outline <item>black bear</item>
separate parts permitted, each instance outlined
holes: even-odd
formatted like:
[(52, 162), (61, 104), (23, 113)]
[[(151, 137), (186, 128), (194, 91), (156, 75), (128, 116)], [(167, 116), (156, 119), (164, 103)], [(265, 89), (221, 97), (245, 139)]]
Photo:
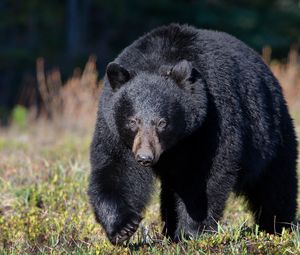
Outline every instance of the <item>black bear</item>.
[(288, 226), (295, 219), (297, 188), (296, 166), (297, 154), (297, 144), (293, 124), (278, 82), (260, 56), (240, 41), (225, 33), (199, 29), (186, 25), (173, 24), (158, 28), (143, 36), (129, 46), (111, 63), (107, 67), (102, 94), (100, 100), (93, 140), (91, 146), (91, 173), (88, 193), (97, 220), (104, 228), (110, 241), (114, 244), (119, 244), (130, 238), (137, 229), (142, 218), (141, 214), (149, 199), (157, 176), (161, 181), (161, 216), (164, 223), (164, 233), (173, 240), (179, 240), (182, 236), (195, 238), (204, 230), (214, 229), (223, 212), (226, 200), (231, 191), (245, 196), (260, 228), (271, 233), (281, 231), (283, 226)]

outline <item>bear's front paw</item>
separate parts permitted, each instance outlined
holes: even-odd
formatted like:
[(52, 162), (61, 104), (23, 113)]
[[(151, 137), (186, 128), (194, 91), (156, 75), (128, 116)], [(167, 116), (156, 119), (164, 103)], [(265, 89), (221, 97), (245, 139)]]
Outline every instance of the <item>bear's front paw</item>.
[(139, 226), (139, 224), (142, 219), (140, 216), (136, 216), (136, 217), (132, 219), (128, 222), (124, 222), (124, 224), (117, 229), (119, 230), (111, 234), (107, 234), (108, 238), (113, 245), (119, 245), (126, 241), (135, 233)]

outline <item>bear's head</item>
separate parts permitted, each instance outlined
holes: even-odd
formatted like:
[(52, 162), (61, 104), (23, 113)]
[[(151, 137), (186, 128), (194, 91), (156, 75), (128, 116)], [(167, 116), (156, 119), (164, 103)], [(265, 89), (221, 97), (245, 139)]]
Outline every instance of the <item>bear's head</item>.
[(110, 108), (114, 115), (109, 117), (112, 118), (114, 123), (115, 131), (120, 138), (132, 151), (137, 162), (144, 166), (153, 166), (159, 159), (161, 154), (175, 144), (181, 139), (198, 129), (201, 125), (206, 115), (207, 105), (207, 96), (205, 83), (197, 69), (188, 61), (183, 60), (172, 66), (161, 66), (158, 72), (147, 72), (136, 70), (135, 71), (129, 70), (117, 63), (112, 62), (107, 66), (106, 78), (112, 94), (110, 102)]

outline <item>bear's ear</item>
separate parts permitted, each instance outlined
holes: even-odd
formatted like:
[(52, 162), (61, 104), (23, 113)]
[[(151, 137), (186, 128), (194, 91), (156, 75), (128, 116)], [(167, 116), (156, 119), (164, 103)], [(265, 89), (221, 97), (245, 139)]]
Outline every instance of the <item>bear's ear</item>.
[(178, 63), (170, 70), (170, 74), (169, 74), (179, 85), (183, 85), (187, 83), (187, 82), (191, 84), (195, 83), (200, 77), (200, 75), (199, 71), (195, 68), (194, 68), (190, 62), (186, 60), (183, 60)]
[(116, 63), (112, 62), (108, 64), (106, 71), (107, 77), (111, 86), (113, 90), (117, 90), (118, 89), (125, 83), (131, 79), (129, 71), (124, 68), (120, 65)]

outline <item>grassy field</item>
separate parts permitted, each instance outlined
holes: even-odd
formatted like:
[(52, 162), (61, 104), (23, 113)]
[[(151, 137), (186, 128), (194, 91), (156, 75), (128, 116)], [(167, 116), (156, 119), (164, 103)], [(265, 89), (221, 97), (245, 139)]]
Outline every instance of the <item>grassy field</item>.
[(54, 127), (45, 121), (28, 127), (12, 127), (6, 130), (1, 130), (0, 143), (0, 254), (300, 254), (300, 231), (299, 226), (294, 226), (292, 232), (285, 231), (280, 235), (274, 236), (259, 231), (257, 226), (253, 225), (252, 219), (243, 201), (232, 196), (229, 200), (225, 214), (216, 233), (203, 235), (199, 240), (186, 241), (176, 244), (169, 243), (160, 235), (161, 223), (159, 217), (159, 210), (158, 197), (159, 185), (150, 205), (145, 212), (145, 217), (138, 232), (126, 247), (114, 247), (106, 240), (105, 235), (100, 226), (95, 223), (86, 193), (89, 170), (88, 149), (91, 137), (91, 131), (69, 131), (63, 128)]
[[(245, 203), (240, 198), (230, 197), (224, 216), (216, 233), (203, 235), (198, 240), (186, 241), (176, 244), (168, 242), (160, 233), (162, 226), (159, 217), (159, 205), (158, 201), (159, 183), (150, 205), (144, 213), (145, 217), (138, 231), (126, 247), (114, 247), (106, 240), (104, 232), (99, 225), (95, 223), (87, 197), (87, 185), (89, 173), (89, 164), (88, 153), (95, 113), (98, 95), (99, 84), (95, 60), (91, 58), (82, 73), (76, 71), (63, 87), (59, 70), (45, 73), (43, 60), (37, 60), (37, 76), (40, 94), (44, 104), (44, 115), (52, 116), (53, 122), (33, 120), (37, 109), (30, 109), (29, 115), (21, 108), (13, 114), (14, 124), (6, 129), (0, 129), (0, 255), (5, 254), (240, 254), (300, 254), (300, 225), (294, 225), (291, 232), (285, 231), (280, 235), (270, 235), (259, 231), (258, 226), (254, 225)], [(299, 138), (300, 132), (300, 72), (299, 57), (296, 50), (291, 50), (285, 64), (270, 61), (270, 49), (266, 49), (264, 58), (282, 85), (287, 99), (292, 109)], [(27, 97), (33, 92), (30, 91), (22, 96)]]

